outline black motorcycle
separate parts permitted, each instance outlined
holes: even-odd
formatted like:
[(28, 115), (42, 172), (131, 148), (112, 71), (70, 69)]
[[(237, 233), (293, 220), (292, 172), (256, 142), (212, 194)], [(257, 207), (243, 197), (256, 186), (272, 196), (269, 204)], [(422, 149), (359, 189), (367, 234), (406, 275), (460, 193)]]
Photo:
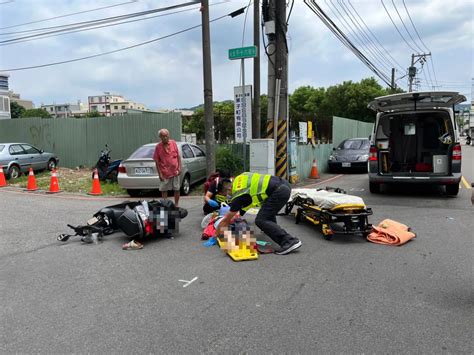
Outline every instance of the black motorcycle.
[(471, 145), (471, 137), (468, 135), (466, 139), (466, 143), (467, 145)]
[[(117, 160), (111, 161), (110, 155), (111, 151), (106, 143), (105, 150), (101, 150), (99, 158), (93, 170), (97, 169), (98, 175), (100, 181), (104, 181), (108, 180), (112, 182), (117, 182), (118, 170), (120, 164), (122, 160)], [(94, 171), (92, 174), (92, 178), (94, 178)]]
[(60, 234), (57, 238), (57, 240), (64, 242), (75, 236), (80, 236), (82, 241), (86, 243), (95, 243), (101, 241), (104, 236), (120, 231), (132, 238), (140, 239), (151, 236), (169, 235), (178, 231), (179, 221), (187, 216), (188, 212), (185, 208), (176, 207), (172, 201), (168, 200), (156, 200), (144, 201), (125, 201), (119, 204), (105, 207), (95, 213), (91, 219), (89, 219), (85, 225), (74, 226), (69, 224), (67, 226), (74, 230), (75, 234)]

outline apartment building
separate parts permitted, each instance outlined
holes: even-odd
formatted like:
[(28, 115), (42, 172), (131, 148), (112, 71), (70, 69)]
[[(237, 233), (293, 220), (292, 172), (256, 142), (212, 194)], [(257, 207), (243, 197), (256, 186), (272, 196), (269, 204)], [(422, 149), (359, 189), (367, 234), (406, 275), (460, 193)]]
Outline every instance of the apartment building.
[(117, 116), (125, 114), (128, 110), (149, 111), (144, 104), (137, 103), (131, 100), (126, 99), (121, 95), (116, 94), (112, 94), (109, 92), (104, 92), (104, 95), (94, 96), (89, 96), (88, 99), (89, 111), (91, 112), (95, 111), (100, 113), (105, 116)]
[(48, 112), (53, 118), (81, 117), (86, 115), (88, 111), (87, 106), (83, 104), (79, 99), (76, 104), (65, 103), (61, 104), (55, 104), (57, 103), (49, 104), (41, 104), (41, 108)]
[(9, 88), (9, 75), (7, 74), (0, 73), (0, 119), (11, 119), (10, 107)]
[(21, 99), (21, 98), (20, 94), (13, 92), (15, 91), (10, 90), (8, 93), (9, 99), (10, 97), (10, 102), (15, 102), (26, 109), (33, 109), (34, 107), (34, 105), (32, 101), (31, 100)]

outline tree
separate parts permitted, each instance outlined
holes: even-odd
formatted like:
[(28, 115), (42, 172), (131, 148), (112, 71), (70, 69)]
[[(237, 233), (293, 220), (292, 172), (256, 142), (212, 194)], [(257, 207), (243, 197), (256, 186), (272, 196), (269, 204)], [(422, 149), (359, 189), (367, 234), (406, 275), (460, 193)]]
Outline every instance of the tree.
[(36, 109), (26, 109), (22, 114), (20, 117), (23, 118), (37, 117), (42, 118), (51, 118), (50, 114), (45, 110), (40, 108)]
[(25, 110), (25, 108), (17, 103), (18, 102), (10, 101), (10, 108), (11, 118), (14, 119), (19, 118), (21, 117)]
[(85, 117), (90, 118), (97, 117), (101, 117), (102, 115), (97, 111), (90, 111), (85, 114)]

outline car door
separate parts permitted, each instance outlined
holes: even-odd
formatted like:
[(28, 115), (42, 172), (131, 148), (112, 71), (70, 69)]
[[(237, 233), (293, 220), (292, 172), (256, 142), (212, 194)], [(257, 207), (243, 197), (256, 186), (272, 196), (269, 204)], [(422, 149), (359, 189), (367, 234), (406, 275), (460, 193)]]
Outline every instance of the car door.
[(207, 174), (206, 173), (206, 155), (202, 149), (196, 145), (190, 144), (191, 147), (195, 156), (196, 171), (197, 171), (196, 175), (196, 179), (199, 180), (205, 179)]
[(47, 167), (47, 163), (46, 156), (43, 155), (40, 150), (28, 144), (23, 144), (21, 145), (24, 150), (26, 154), (26, 158), (25, 159), (30, 162), (31, 166), (35, 171), (38, 170), (46, 169)]
[(11, 144), (9, 148), (9, 152), (12, 157), (12, 162), (16, 164), (21, 168), (19, 169), (23, 172), (28, 171), (30, 164), (29, 158), (28, 158), (26, 153), (20, 144)]
[(190, 173), (190, 179), (192, 184), (196, 180), (196, 176), (195, 159), (194, 154), (189, 144), (185, 143), (181, 147), (183, 163), (186, 165), (189, 175)]

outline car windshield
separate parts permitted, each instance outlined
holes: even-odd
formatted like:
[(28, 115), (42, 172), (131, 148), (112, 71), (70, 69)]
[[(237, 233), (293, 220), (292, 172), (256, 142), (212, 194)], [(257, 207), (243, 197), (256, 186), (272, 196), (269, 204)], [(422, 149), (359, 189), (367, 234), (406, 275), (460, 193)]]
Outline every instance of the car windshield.
[(359, 139), (357, 140), (348, 140), (344, 141), (340, 144), (338, 148), (341, 149), (360, 150), (369, 148), (369, 141), (367, 140), (363, 140)]
[(130, 156), (129, 160), (130, 159), (134, 159), (153, 158), (153, 155), (155, 150), (155, 146), (143, 146), (139, 148)]

